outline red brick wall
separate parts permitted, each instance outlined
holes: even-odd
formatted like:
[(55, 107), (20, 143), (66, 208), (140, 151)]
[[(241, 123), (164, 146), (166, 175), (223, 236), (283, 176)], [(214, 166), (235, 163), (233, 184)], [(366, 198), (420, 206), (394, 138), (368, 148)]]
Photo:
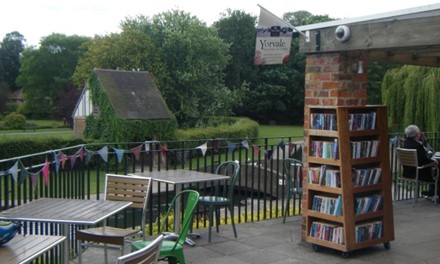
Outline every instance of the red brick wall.
[(86, 120), (85, 118), (81, 118), (77, 117), (78, 118), (74, 118), (74, 136), (79, 138), (83, 137), (84, 132), (86, 125)]
[[(309, 123), (307, 122), (309, 114), (309, 106), (359, 106), (366, 105), (367, 91), (367, 66), (368, 62), (365, 53), (359, 51), (349, 52), (346, 51), (338, 53), (319, 54), (313, 55), (307, 55), (306, 63), (305, 90), (304, 133), (304, 141), (303, 156), (304, 168), (303, 175), (305, 175), (303, 184), (304, 188), (304, 194), (302, 197), (302, 208), (307, 208), (306, 200), (307, 196), (307, 175), (308, 133)], [(357, 63), (363, 61), (363, 73), (359, 75), (353, 67), (353, 63)], [(306, 218), (303, 216), (302, 229), (302, 239), (305, 240), (306, 234)]]

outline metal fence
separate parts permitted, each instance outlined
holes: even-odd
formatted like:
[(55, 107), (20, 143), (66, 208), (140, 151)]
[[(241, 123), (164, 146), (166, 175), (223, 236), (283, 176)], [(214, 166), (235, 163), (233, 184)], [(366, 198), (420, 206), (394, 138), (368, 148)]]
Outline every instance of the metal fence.
[[(286, 205), (285, 175), (282, 160), (287, 157), (302, 158), (302, 138), (282, 137), (278, 138), (214, 139), (183, 141), (155, 141), (80, 145), (7, 159), (0, 160), (0, 211), (43, 197), (86, 199), (103, 199), (105, 173), (127, 174), (160, 170), (186, 169), (199, 171), (214, 172), (216, 165), (227, 160), (237, 160), (241, 168), (240, 176), (235, 187), (235, 209), (236, 223), (259, 221), (281, 217)], [(146, 229), (147, 235), (157, 234), (157, 228), (160, 216), (168, 209), (168, 205), (175, 194), (173, 185), (154, 183), (149, 204)], [(113, 224), (120, 227), (134, 227), (140, 224), (139, 212), (128, 208), (124, 213), (107, 220)], [(22, 233), (54, 235), (59, 233), (60, 228), (57, 224), (39, 223), (25, 223)], [(390, 135), (391, 170), (393, 177), (393, 191), (396, 191), (396, 175), (398, 166), (394, 150), (397, 135)], [(301, 197), (295, 196), (293, 201), (288, 201), (289, 215), (301, 214)], [(403, 185), (398, 193), (397, 200), (411, 199), (414, 193), (410, 185)], [(433, 148), (440, 149), (440, 140), (437, 133), (425, 134)], [(195, 184), (184, 187), (198, 190), (203, 194), (209, 192), (209, 184)], [(196, 216), (196, 229), (208, 226), (202, 212)], [(223, 223), (229, 223), (227, 211), (222, 215)], [(72, 226), (70, 237), (74, 240), (75, 229), (82, 227)], [(75, 243), (70, 244), (75, 248)]]

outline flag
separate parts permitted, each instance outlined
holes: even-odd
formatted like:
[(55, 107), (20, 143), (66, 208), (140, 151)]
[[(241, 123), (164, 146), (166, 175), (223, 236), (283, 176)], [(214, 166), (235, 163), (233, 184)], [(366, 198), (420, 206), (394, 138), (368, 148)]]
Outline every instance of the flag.
[(256, 48), (254, 60), (254, 64), (257, 65), (284, 64), (288, 62), (293, 31), (293, 27), (288, 23), (279, 18), (267, 10), (260, 6), (260, 13), (258, 25), (256, 31)]
[(195, 147), (201, 150), (203, 156), (205, 156), (205, 154), (207, 150), (207, 142), (205, 142), (205, 143), (197, 147)]
[(105, 162), (108, 162), (108, 148), (109, 147), (106, 146), (102, 147), (99, 151), (98, 149), (98, 153)]

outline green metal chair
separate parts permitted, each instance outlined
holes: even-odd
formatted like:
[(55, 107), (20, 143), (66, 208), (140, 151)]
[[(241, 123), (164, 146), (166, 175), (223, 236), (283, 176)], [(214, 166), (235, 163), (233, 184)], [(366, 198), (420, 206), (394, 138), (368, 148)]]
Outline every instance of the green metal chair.
[[(188, 233), (189, 229), (192, 224), (193, 214), (197, 205), (199, 197), (199, 192), (192, 190), (184, 190), (176, 195), (173, 199), (166, 214), (161, 226), (160, 230), (161, 234), (167, 231), (166, 227), (171, 220), (169, 220), (170, 216), (174, 210), (176, 203), (186, 196), (187, 198), (185, 203), (185, 207), (182, 224), (180, 231), (175, 241), (164, 240), (160, 249), (159, 259), (168, 259), (169, 263), (178, 263), (183, 264), (185, 263), (185, 259), (183, 250), (183, 246)], [(132, 252), (143, 248), (149, 245), (153, 241), (140, 240), (132, 242)], [(171, 215), (172, 219), (175, 216)]]
[(285, 176), (286, 174), (286, 193), (287, 193), (284, 211), (283, 218), (283, 223), (285, 223), (289, 210), (289, 204), (291, 199), (293, 195), (299, 195), (300, 198), (303, 193), (302, 182), (302, 162), (296, 159), (290, 158), (285, 158), (283, 161)]
[(216, 227), (217, 233), (219, 232), (220, 214), (220, 208), (225, 207), (229, 209), (230, 213), (233, 230), (235, 238), (237, 238), (237, 234), (235, 225), (234, 214), (234, 202), (233, 198), (234, 194), (234, 187), (240, 171), (240, 166), (238, 162), (234, 161), (225, 161), (219, 165), (216, 169), (215, 173), (230, 176), (229, 181), (224, 181), (224, 185), (218, 184), (214, 185), (214, 196), (201, 196), (199, 199), (199, 205), (209, 208), (209, 242), (211, 242), (211, 230), (213, 225), (214, 219), (214, 211), (216, 216)]

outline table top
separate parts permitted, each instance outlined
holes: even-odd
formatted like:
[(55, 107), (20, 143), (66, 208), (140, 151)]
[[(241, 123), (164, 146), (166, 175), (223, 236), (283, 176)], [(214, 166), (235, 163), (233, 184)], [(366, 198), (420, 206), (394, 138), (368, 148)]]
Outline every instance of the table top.
[(196, 171), (181, 169), (175, 170), (165, 170), (161, 171), (145, 172), (134, 173), (131, 175), (150, 177), (155, 181), (167, 183), (172, 184), (181, 184), (192, 183), (213, 181), (224, 180), (228, 179), (231, 177), (224, 175), (211, 173)]
[(33, 235), (22, 236), (17, 234), (14, 238), (5, 244), (0, 246), (0, 255), (1, 263), (12, 264), (23, 263), (27, 263), (40, 255), (64, 241), (67, 237), (61, 236)]
[(0, 220), (45, 222), (71, 224), (83, 224), (94, 225), (104, 220), (108, 217), (122, 210), (131, 205), (132, 202), (111, 201), (95, 200), (71, 199), (49, 198), (42, 198), (37, 200), (8, 209), (0, 212)]

